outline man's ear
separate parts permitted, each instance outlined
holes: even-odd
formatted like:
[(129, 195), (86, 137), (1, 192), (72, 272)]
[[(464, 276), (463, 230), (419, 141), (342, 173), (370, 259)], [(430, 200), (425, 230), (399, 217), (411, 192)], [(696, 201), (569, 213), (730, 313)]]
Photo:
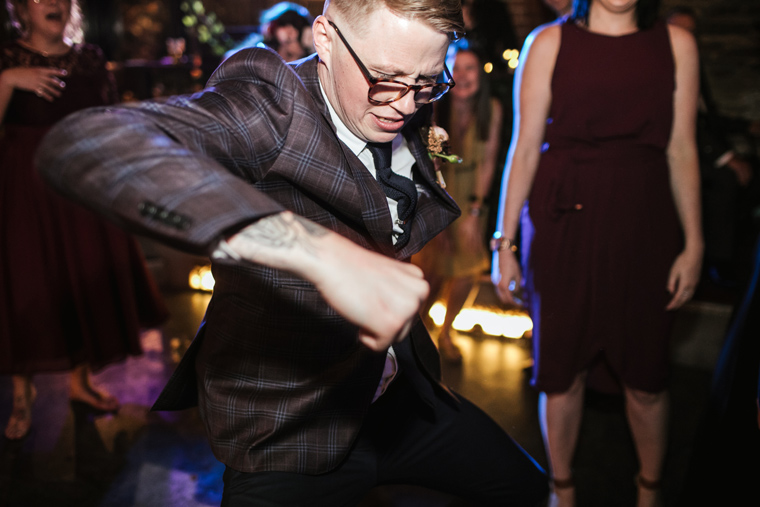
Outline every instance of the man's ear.
[(327, 19), (324, 15), (320, 15), (314, 20), (312, 28), (313, 32), (314, 47), (321, 61), (325, 63), (330, 67), (330, 59), (332, 51), (332, 45), (334, 38), (329, 25)]

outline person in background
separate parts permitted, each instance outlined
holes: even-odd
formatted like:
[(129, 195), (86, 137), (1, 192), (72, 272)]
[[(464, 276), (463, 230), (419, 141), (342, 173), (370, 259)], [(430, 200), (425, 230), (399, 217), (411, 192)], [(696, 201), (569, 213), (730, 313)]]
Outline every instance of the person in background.
[(51, 193), (33, 168), (33, 155), (41, 138), (57, 120), (81, 108), (114, 103), (117, 91), (98, 47), (82, 43), (81, 14), (77, 0), (10, 0), (5, 3), (20, 37), (0, 48), (0, 115), (3, 131), (0, 135), (0, 332), (0, 373), (13, 375), (13, 409), (3, 434), (12, 441), (27, 436), (32, 424), (32, 407), (36, 394), (31, 375), (42, 372), (70, 370), (70, 400), (84, 403), (97, 412), (113, 412), (119, 409), (119, 400), (91, 383), (90, 372), (141, 352), (139, 337), (141, 327), (157, 326), (168, 316), (135, 240), (114, 226), (104, 222), (91, 213)]
[(452, 63), (453, 76), (457, 86), (434, 106), (436, 123), (449, 132), (449, 151), (462, 159), (461, 163), (442, 163), (441, 170), (447, 191), (464, 211), (463, 215), (425, 247), (416, 260), (424, 270), (431, 287), (430, 295), (422, 313), (427, 313), (434, 302), (445, 293), (446, 315), (438, 337), (438, 347), (443, 359), (455, 363), (462, 362), (461, 350), (452, 342), (452, 324), (467, 300), (480, 276), (489, 269), (490, 263), (485, 242), (485, 220), (487, 211), (484, 202), (490, 191), (498, 155), (503, 112), (499, 101), (491, 96), (489, 82), (485, 74), (483, 53), (463, 38), (449, 47), (449, 59)]
[(269, 47), (273, 49), (287, 62), (298, 60), (314, 52), (312, 29), (313, 18), (305, 7), (292, 2), (279, 2), (270, 8), (263, 11), (259, 17), (260, 33), (253, 33), (234, 48), (225, 54), (225, 59), (242, 49), (253, 47)]
[[(505, 57), (505, 50), (518, 50), (521, 42), (516, 33), (510, 9), (507, 3), (501, 0), (462, 0), (462, 7), (466, 37), (470, 44), (478, 50), (480, 58), (489, 71), (484, 76), (488, 81), (489, 93), (500, 102), (502, 110), (502, 129), (500, 134), (499, 149), (496, 165), (502, 167), (506, 158), (506, 154), (512, 133), (512, 103), (514, 70), (510, 67)], [(489, 194), (486, 198), (486, 230), (491, 231), (495, 229), (501, 175), (501, 171), (497, 171)]]
[[(698, 157), (694, 135), (699, 84), (697, 44), (689, 31), (657, 21), (657, 0), (576, 0), (572, 16), (538, 28), (530, 35), (520, 56), (515, 97), (515, 128), (502, 189), (501, 222), (494, 239), (493, 281), (503, 302), (513, 302), (513, 293), (524, 284), (533, 321), (534, 361), (532, 384), (540, 390), (539, 417), (553, 479), (552, 506), (573, 506), (576, 502), (572, 463), (581, 424), (585, 386), (604, 392), (623, 392), (627, 415), (640, 465), (637, 478), (639, 507), (658, 505), (667, 435), (669, 338), (675, 310), (690, 300), (699, 278), (703, 248), (700, 213)], [(533, 237), (522, 275), (512, 248), (523, 206), (533, 226)]]
[(430, 117), (416, 115), (455, 85), (445, 64), (446, 47), (463, 29), (460, 0), (330, 0), (312, 26), (317, 54), (288, 64), (270, 50), (253, 48), (235, 54), (218, 68), (202, 93), (122, 108), (96, 108), (72, 115), (48, 134), (38, 153), (39, 166), (52, 186), (128, 227), (187, 250), (211, 254), (216, 285), (201, 329), (153, 409), (183, 409), (197, 404), (215, 456), (226, 465), (222, 506), (355, 505), (377, 484), (415, 484), (457, 495), (479, 505), (536, 507), (548, 491), (544, 474), (531, 458), (485, 413), (441, 384), (439, 356), (418, 314), (429, 289), (420, 269), (407, 261), (460, 214), (458, 206), (438, 184), (421, 131)]
[[(709, 280), (720, 285), (738, 286), (739, 272), (736, 268), (738, 253), (739, 235), (743, 233), (741, 215), (746, 191), (753, 179), (753, 166), (734, 149), (725, 126), (726, 121), (720, 116), (704, 69), (700, 64), (700, 97), (697, 121), (697, 133), (702, 189), (703, 223), (705, 239), (705, 272)], [(677, 6), (669, 10), (666, 17), (668, 23), (682, 28), (697, 36), (697, 15), (691, 7)]]

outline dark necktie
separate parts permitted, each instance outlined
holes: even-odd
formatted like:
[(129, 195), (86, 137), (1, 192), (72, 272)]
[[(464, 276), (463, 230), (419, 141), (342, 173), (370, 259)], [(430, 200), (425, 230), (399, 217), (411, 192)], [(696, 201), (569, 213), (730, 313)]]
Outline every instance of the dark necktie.
[(398, 236), (395, 246), (396, 250), (403, 248), (409, 240), (411, 219), (415, 209), (417, 200), (417, 191), (413, 181), (392, 171), (391, 166), (392, 151), (390, 142), (386, 143), (368, 143), (367, 146), (374, 158), (377, 179), (387, 196), (397, 202), (398, 223), (404, 232)]

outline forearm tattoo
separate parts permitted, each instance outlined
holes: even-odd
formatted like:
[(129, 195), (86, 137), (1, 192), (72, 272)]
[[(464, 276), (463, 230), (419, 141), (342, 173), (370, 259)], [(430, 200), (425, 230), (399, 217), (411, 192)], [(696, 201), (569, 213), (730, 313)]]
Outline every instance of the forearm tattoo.
[(240, 234), (258, 246), (274, 249), (290, 249), (300, 247), (310, 253), (314, 253), (312, 240), (327, 235), (329, 230), (311, 221), (290, 212), (285, 212), (263, 218), (242, 230)]

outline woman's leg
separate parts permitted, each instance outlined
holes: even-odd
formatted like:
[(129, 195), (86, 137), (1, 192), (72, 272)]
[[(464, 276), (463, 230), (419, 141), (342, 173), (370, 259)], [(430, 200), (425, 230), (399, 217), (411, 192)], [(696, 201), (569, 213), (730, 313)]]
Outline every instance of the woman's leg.
[(572, 483), (572, 462), (577, 442), (582, 418), (586, 373), (583, 372), (576, 377), (568, 390), (562, 393), (541, 393), (539, 399), (539, 419), (550, 468), (551, 475), (557, 483), (552, 491), (548, 506), (553, 507), (573, 507), (575, 503), (575, 489)]
[(451, 362), (460, 362), (462, 358), (460, 349), (453, 342), (451, 338), (451, 332), (453, 323), (456, 317), (462, 309), (468, 298), (474, 284), (473, 277), (459, 277), (451, 279), (449, 284), (445, 318), (438, 339), (439, 349), (443, 358)]
[(89, 364), (82, 364), (75, 367), (70, 374), (70, 400), (84, 403), (99, 411), (108, 412), (115, 412), (120, 408), (120, 404), (117, 398), (102, 390), (95, 388), (91, 382)]
[(12, 375), (13, 393), (13, 406), (11, 414), (5, 430), (5, 437), (11, 440), (20, 440), (26, 436), (31, 426), (32, 416), (31, 411), (33, 403), (36, 397), (36, 390), (31, 380), (31, 376), (25, 375)]
[(638, 507), (649, 507), (658, 505), (659, 482), (661, 478), (667, 440), (667, 426), (669, 403), (667, 392), (651, 393), (625, 387), (626, 412), (640, 464), (638, 487)]

